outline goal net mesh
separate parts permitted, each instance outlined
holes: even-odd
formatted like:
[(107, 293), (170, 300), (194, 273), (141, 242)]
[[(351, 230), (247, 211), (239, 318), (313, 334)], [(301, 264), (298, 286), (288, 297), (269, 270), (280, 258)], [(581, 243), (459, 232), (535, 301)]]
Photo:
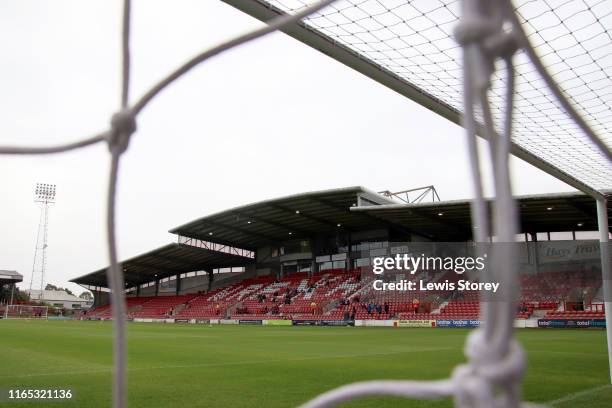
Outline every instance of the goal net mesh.
[(5, 316), (8, 319), (47, 319), (48, 315), (48, 306), (19, 305), (6, 305)]
[[(453, 30), (459, 22), (461, 1), (456, 0), (341, 0), (303, 20), (306, 26), (346, 47), (361, 57), (397, 76), (455, 110), (463, 111), (463, 92), (461, 47), (453, 37)], [(561, 2), (521, 0), (515, 2), (516, 13), (542, 62), (589, 125), (606, 143), (608, 147), (612, 145), (612, 10), (606, 0), (566, 0)], [(586, 184), (598, 190), (609, 188), (612, 177), (612, 165), (590, 141), (584, 137), (574, 121), (564, 111), (522, 50), (515, 55), (516, 88), (513, 139), (514, 143)], [(506, 79), (495, 72), (490, 93), (492, 112), (496, 120), (501, 120)], [(272, 0), (268, 2), (254, 0), (286, 12), (295, 12), (316, 1), (312, 0)]]
[[(527, 150), (538, 160), (549, 165), (557, 176), (566, 175), (577, 181), (601, 203), (605, 198), (600, 191), (608, 187), (612, 176), (610, 144), (611, 102), (610, 70), (611, 61), (610, 20), (612, 11), (606, 1), (569, 0), (554, 4), (545, 0), (518, 2), (515, 8), (505, 0), (469, 0), (444, 2), (437, 0), (322, 0), (318, 2), (295, 0), (223, 0), (236, 6), (257, 5), (276, 11), (276, 16), (264, 26), (203, 51), (181, 65), (138, 98), (130, 96), (130, 0), (124, 0), (122, 24), (122, 81), (119, 111), (112, 116), (108, 130), (69, 144), (38, 147), (0, 147), (0, 153), (16, 155), (58, 153), (106, 142), (110, 152), (110, 169), (107, 202), (107, 221), (109, 260), (107, 279), (111, 292), (114, 340), (113, 407), (120, 408), (127, 406), (125, 282), (118, 260), (115, 236), (115, 197), (121, 155), (127, 150), (140, 112), (168, 86), (201, 63), (231, 48), (278, 30), (298, 26), (312, 30), (351, 50), (357, 56), (407, 83), (444, 107), (464, 116), (475, 195), (471, 211), (475, 241), (483, 243), (493, 230), (500, 242), (514, 242), (518, 220), (510, 186), (508, 159), (513, 145)], [(526, 365), (524, 351), (511, 335), (515, 308), (510, 302), (492, 302), (485, 298), (482, 307), (483, 327), (469, 334), (465, 350), (468, 362), (455, 368), (450, 378), (436, 381), (375, 381), (348, 385), (321, 395), (304, 406), (310, 408), (330, 407), (345, 401), (366, 396), (387, 395), (426, 399), (451, 397), (457, 407), (517, 407), (521, 400), (521, 383)], [(503, 250), (493, 256), (493, 266), (482, 279), (499, 282), (509, 300), (516, 293), (518, 277), (513, 253)], [(494, 203), (490, 212), (483, 198), (476, 135), (482, 133), (489, 139), (495, 189)], [(609, 256), (602, 252), (602, 260), (607, 263)]]

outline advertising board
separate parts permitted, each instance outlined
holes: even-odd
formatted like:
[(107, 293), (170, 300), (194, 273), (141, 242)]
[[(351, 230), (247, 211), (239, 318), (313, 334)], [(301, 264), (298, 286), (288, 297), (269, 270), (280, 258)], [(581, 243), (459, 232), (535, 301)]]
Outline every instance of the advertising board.
[(436, 320), (436, 327), (445, 328), (474, 328), (479, 327), (481, 322), (478, 320)]
[(543, 328), (606, 328), (606, 323), (605, 319), (538, 319), (538, 327)]
[(398, 320), (394, 322), (394, 326), (397, 327), (402, 327), (423, 328), (427, 328), (436, 327), (436, 320)]

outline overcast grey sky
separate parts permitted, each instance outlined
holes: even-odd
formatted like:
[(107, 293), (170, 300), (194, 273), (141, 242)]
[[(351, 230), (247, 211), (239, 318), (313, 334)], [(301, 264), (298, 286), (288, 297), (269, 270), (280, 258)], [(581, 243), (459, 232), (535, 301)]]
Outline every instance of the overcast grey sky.
[[(138, 129), (123, 159), (118, 198), (119, 255), (123, 259), (176, 240), (167, 230), (192, 219), (233, 206), (304, 191), (359, 185), (375, 190), (396, 190), (434, 184), (443, 200), (471, 197), (463, 130), (401, 96), (283, 34), (274, 34), (219, 56), (178, 81), (145, 109), (138, 120)], [(1, 0), (0, 74), (0, 144), (41, 145), (70, 141), (105, 129), (119, 102), (119, 28), (121, 4), (118, 0), (76, 1)], [(24, 288), (29, 285), (39, 208), (31, 201), (35, 182), (57, 183), (57, 202), (50, 214), (47, 282), (63, 286), (72, 278), (106, 266), (104, 207), (109, 159), (105, 145), (66, 154), (47, 157), (0, 157), (0, 269), (15, 269), (24, 275)], [(136, 1), (133, 8), (133, 98), (195, 52), (262, 24), (218, 0)], [(515, 189), (518, 194), (572, 191), (569, 187), (517, 159), (512, 163)], [(79, 293), (83, 290), (75, 284), (67, 285)]]

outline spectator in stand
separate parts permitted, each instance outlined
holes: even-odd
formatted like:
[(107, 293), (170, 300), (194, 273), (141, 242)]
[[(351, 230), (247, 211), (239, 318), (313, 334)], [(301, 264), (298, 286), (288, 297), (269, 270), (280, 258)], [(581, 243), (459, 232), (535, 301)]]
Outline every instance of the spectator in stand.
[(414, 314), (417, 314), (419, 310), (420, 302), (420, 300), (416, 298), (412, 300), (412, 307)]
[(380, 304), (377, 304), (376, 306), (376, 310), (379, 315), (382, 314), (383, 308)]
[(343, 319), (344, 321), (348, 321), (350, 317), (350, 315), (348, 311), (349, 310), (345, 310), (343, 315)]
[(384, 305), (384, 312), (385, 314), (389, 314), (389, 310), (390, 308), (388, 302), (385, 302)]
[(316, 314), (317, 305), (315, 301), (311, 302), (310, 306), (312, 311), (312, 314)]
[(215, 314), (218, 315), (220, 314), (220, 305), (217, 303), (215, 307)]
[(372, 303), (368, 303), (367, 306), (367, 313), (370, 314), (372, 313), (373, 305)]

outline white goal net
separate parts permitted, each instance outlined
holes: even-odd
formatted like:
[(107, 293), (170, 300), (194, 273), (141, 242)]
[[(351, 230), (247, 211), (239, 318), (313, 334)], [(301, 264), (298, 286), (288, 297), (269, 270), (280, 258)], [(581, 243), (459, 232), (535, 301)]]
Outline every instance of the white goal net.
[[(107, 274), (112, 303), (114, 338), (113, 406), (119, 408), (127, 407), (126, 368), (126, 315), (124, 297), (124, 278), (118, 262), (115, 238), (115, 194), (121, 156), (126, 151), (141, 111), (169, 85), (199, 64), (227, 50), (280, 29), (313, 46), (455, 122), (460, 122), (466, 129), (475, 196), (472, 207), (473, 234), (475, 242), (486, 242), (493, 231), (499, 242), (514, 242), (519, 223), (510, 183), (509, 156), (513, 153), (593, 197), (597, 201), (602, 243), (608, 240), (605, 190), (612, 179), (610, 124), (612, 101), (610, 95), (611, 45), (609, 0), (569, 0), (557, 3), (543, 0), (520, 1), (517, 7), (507, 0), (321, 0), (223, 0), (265, 21), (266, 25), (198, 53), (137, 98), (130, 95), (130, 0), (124, 0), (122, 23), (122, 80), (120, 104), (106, 131), (66, 145), (38, 147), (0, 147), (0, 154), (18, 155), (59, 153), (101, 143), (108, 144), (111, 165), (107, 202), (107, 224), (110, 267)], [(525, 354), (513, 335), (514, 306), (509, 302), (486, 302), (482, 306), (483, 327), (470, 333), (465, 349), (467, 362), (454, 370), (450, 378), (436, 381), (373, 381), (348, 385), (319, 396), (304, 406), (311, 408), (329, 407), (364, 396), (385, 395), (423, 399), (452, 398), (457, 407), (519, 407), (522, 399), (521, 386), (526, 367)], [(492, 270), (485, 280), (501, 282), (508, 300), (517, 289), (518, 275), (513, 254), (508, 250), (497, 253)], [(484, 153), (492, 161), (495, 197), (492, 207), (484, 202), (477, 134), (489, 140), (490, 150)], [(610, 293), (609, 246), (601, 246), (605, 293)], [(9, 314), (35, 317), (36, 313), (20, 305)], [(607, 295), (608, 328), (612, 326)]]

